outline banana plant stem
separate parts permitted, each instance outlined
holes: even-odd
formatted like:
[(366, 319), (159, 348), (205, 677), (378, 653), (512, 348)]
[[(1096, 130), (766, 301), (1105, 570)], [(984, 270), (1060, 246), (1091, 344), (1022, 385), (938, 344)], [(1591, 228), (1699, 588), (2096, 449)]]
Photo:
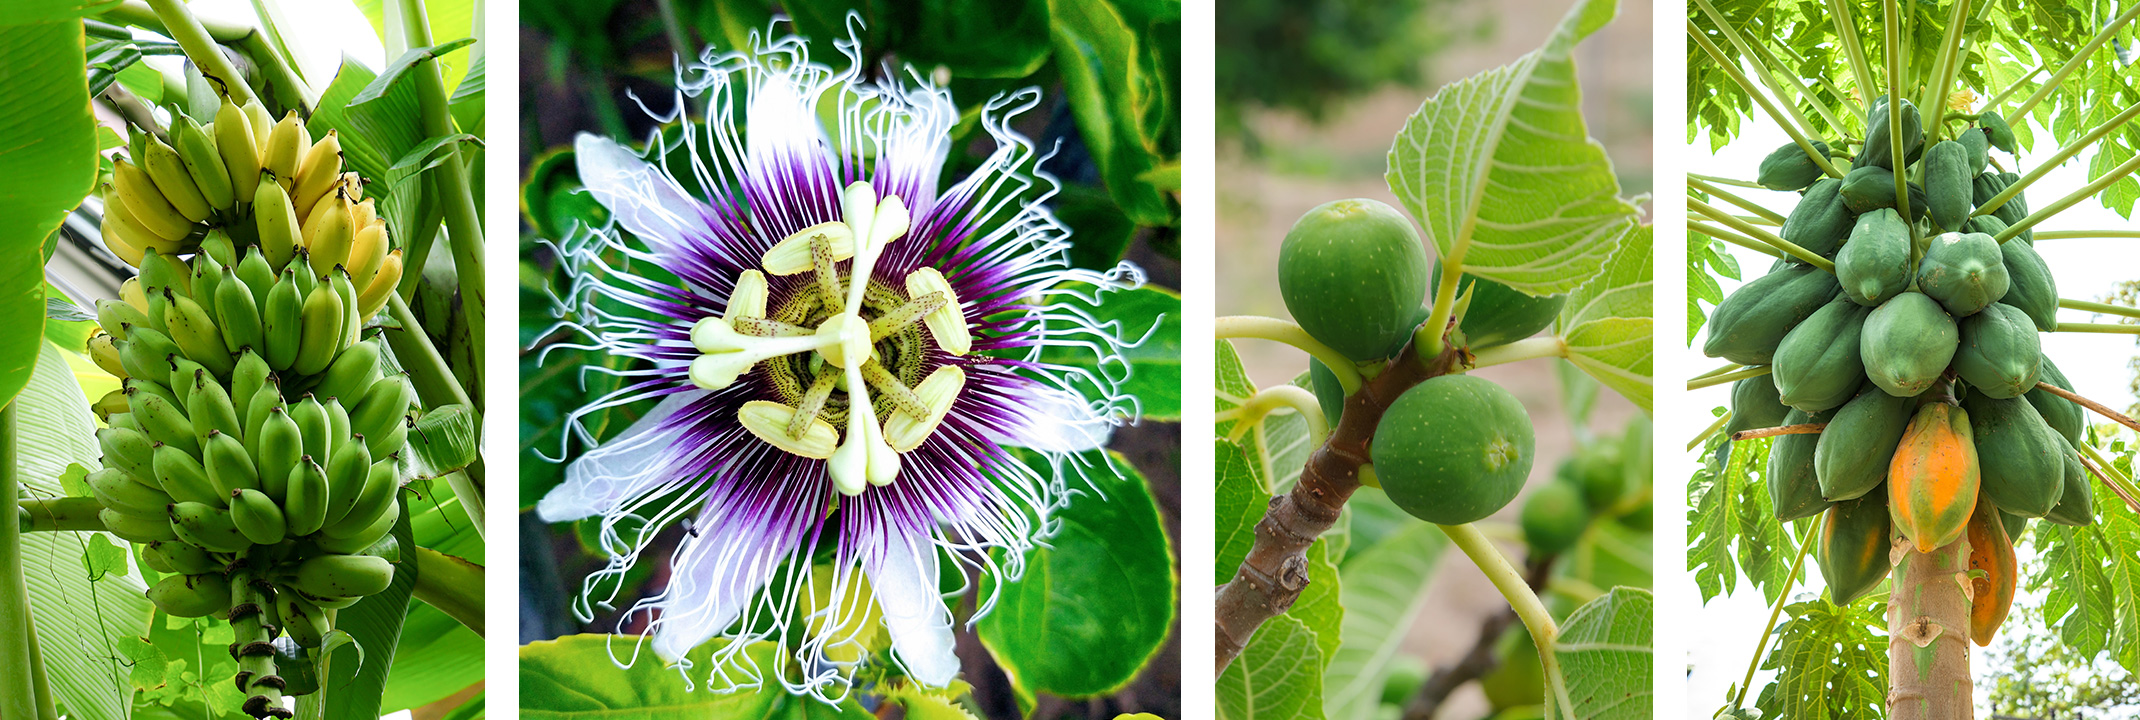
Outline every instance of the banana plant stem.
[[(27, 587), (22, 560), (23, 551), (21, 534), (14, 523), (0, 523), (0, 718), (43, 718), (38, 699), (45, 689), (45, 682), (39, 673), (28, 630), (31, 621)], [(0, 412), (0, 495), (12, 504), (21, 494), (18, 474), (16, 425), (20, 414), (10, 401)]]
[(1715, 376), (1689, 381), (1686, 388), (1692, 390), (1724, 384), (1747, 378), (1770, 374), (1771, 366), (1753, 366)]
[(148, 0), (148, 4), (165, 27), (166, 34), (170, 35), (211, 82), (235, 104), (242, 105), (257, 98), (251, 88), (244, 82), (243, 77), (222, 53), (218, 44), (201, 22), (193, 15), (182, 0)]
[(484, 635), (484, 567), (460, 558), (443, 554), (428, 548), (418, 547), (416, 551), (417, 579), (413, 588), (414, 596), (460, 622), (479, 636)]
[(1571, 707), (1563, 682), (1557, 682), (1561, 675), (1554, 649), (1558, 636), (1556, 622), (1525, 579), (1476, 527), (1470, 524), (1457, 525), (1437, 525), (1473, 562), (1504, 597), (1528, 629), (1536, 646), (1548, 686), (1558, 692), (1550, 701), (1563, 708)]
[[(449, 245), (452, 250), (470, 345), (476, 357), (482, 357), (485, 343), (484, 241), (480, 217), (471, 193), (472, 186), (462, 147), (455, 145), (447, 151), (450, 155), (436, 170), (438, 197), (443, 206)], [(423, 130), (427, 137), (446, 137), (456, 133), (435, 57), (427, 57), (411, 68), (415, 80)], [(399, 0), (402, 11), (402, 34), (410, 48), (431, 47), (434, 43), (422, 0)]]
[(1315, 339), (1296, 323), (1278, 319), (1258, 316), (1224, 316), (1213, 321), (1216, 339), (1255, 338), (1274, 341), (1289, 345), (1308, 353), (1328, 366), (1348, 395), (1359, 389), (1362, 380), (1354, 362)]
[(480, 487), (476, 485), (467, 472), (463, 470), (450, 473), (445, 476), (449, 487), (453, 491), (480, 538), (487, 537), (485, 521), (485, 505)]
[(103, 507), (94, 497), (39, 498), (25, 497), (20, 500), (17, 526), (21, 532), (70, 531), (104, 531), (106, 528), (98, 513)]
[(1802, 542), (1791, 570), (1786, 577), (1783, 590), (1779, 594), (1747, 670), (1744, 678), (1733, 701), (1733, 708), (1742, 707), (1754, 674), (1766, 652), (1766, 648), (1783, 609), (1789, 601), (1790, 589), (1794, 587), (1801, 571), (1806, 552), (1813, 544), (1810, 538)]
[(458, 403), (475, 409), (469, 397), (453, 374), (450, 366), (432, 343), (428, 334), (399, 295), (390, 295), (387, 305), (388, 313), (402, 327), (386, 330), (385, 335), (397, 358), (408, 371), (412, 382), (427, 409)]
[(2057, 302), (2060, 308), (2073, 309), (2132, 318), (2140, 318), (2140, 308), (2131, 307), (2071, 299), (2062, 298)]

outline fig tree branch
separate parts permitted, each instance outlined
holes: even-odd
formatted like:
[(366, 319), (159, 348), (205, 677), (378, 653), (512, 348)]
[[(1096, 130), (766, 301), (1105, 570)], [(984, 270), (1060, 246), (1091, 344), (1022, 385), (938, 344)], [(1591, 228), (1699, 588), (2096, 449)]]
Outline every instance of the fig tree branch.
[[(1436, 670), (1404, 705), (1402, 719), (1407, 720), (1432, 720), (1450, 694), (1465, 684), (1491, 673), (1505, 661), (1496, 651), (1501, 638), (1518, 619), (1511, 606), (1489, 616), (1482, 622), (1478, 637), (1471, 649), (1456, 664)], [(1526, 580), (1534, 593), (1543, 589), (1547, 581), (1554, 556), (1545, 556), (1527, 561)]]
[(1254, 526), (1254, 543), (1232, 579), (1217, 589), (1215, 603), (1215, 675), (1223, 673), (1265, 621), (1289, 610), (1309, 581), (1306, 552), (1310, 545), (1333, 525), (1350, 496), (1360, 488), (1359, 469), (1369, 461), (1369, 443), (1384, 412), (1404, 391), (1427, 379), (1457, 370), (1465, 353), (1459, 348), (1448, 348), (1428, 362), (1420, 362), (1415, 345), (1408, 345), (1381, 373), (1347, 395), (1339, 424), (1307, 460), (1297, 483), (1286, 493), (1272, 498), (1262, 519)]
[(1736, 432), (1731, 435), (1730, 439), (1736, 441), (1785, 435), (1802, 434), (1819, 434), (1826, 427), (1828, 423), (1804, 423), (1791, 425), (1745, 430)]
[(1330, 368), (1348, 395), (1360, 388), (1362, 380), (1357, 369), (1352, 361), (1311, 336), (1297, 324), (1280, 319), (1257, 316), (1225, 316), (1214, 320), (1214, 334), (1217, 339), (1254, 338), (1269, 340), (1289, 345), (1306, 352)]
[(2040, 389), (2070, 401), (2074, 402), (2118, 423), (2136, 431), (2140, 431), (2140, 422), (2115, 411), (2097, 402), (2058, 387), (2047, 382), (2039, 382), (2036, 389)]

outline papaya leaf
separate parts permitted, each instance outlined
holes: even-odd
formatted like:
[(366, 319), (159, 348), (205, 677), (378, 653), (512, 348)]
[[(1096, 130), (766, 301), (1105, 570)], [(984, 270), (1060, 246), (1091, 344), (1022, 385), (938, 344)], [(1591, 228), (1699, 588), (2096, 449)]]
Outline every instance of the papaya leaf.
[(1773, 513), (1765, 480), (1754, 473), (1765, 473), (1771, 439), (1763, 438), (1731, 443), (1728, 463), (1719, 457), (1719, 447), (1725, 442), (1719, 434), (1704, 447), (1705, 466), (1694, 474), (1688, 485), (1688, 565), (1705, 602), (1735, 590), (1742, 570), (1749, 581), (1760, 587), (1771, 603), (1778, 597), (1793, 558), (1788, 548), (1796, 548)]
[(1785, 606), (1786, 619), (1775, 628), (1775, 643), (1761, 667), (1778, 671), (1775, 680), (1761, 690), (1755, 705), (1768, 717), (1880, 718), (1886, 706), (1888, 659), (1885, 607), (1881, 602), (1864, 601), (1842, 608), (1822, 597)]
[(1583, 0), (1574, 5), (1544, 45), (1517, 61), (1442, 87), (1409, 119), (1388, 153), (1387, 185), (1417, 220), (1445, 263), (1534, 295), (1569, 293), (1598, 272), (1638, 211), (1635, 205), (1619, 196), (1620, 184), (1602, 145), (1588, 136), (1572, 52), (1575, 45), (1614, 17), (1616, 0)]
[(1251, 720), (1257, 718), (1296, 718), (1302, 720), (1319, 720), (1324, 717), (1322, 710), (1322, 676), (1315, 670), (1323, 664), (1312, 633), (1298, 620), (1282, 615), (1270, 619), (1260, 627), (1243, 651), (1219, 677), (1216, 686), (1216, 718), (1223, 720)]
[(1687, 298), (1687, 341), (1690, 345), (1707, 319), (1706, 312), (1697, 301), (1705, 301), (1712, 307), (1721, 303), (1726, 295), (1716, 277), (1740, 280), (1740, 272), (1736, 261), (1722, 242), (1690, 231), (1688, 243)]
[(1577, 609), (1562, 625), (1551, 650), (1558, 657), (1558, 675), (1549, 674), (1548, 717), (1590, 720), (1651, 719), (1654, 697), (1652, 693), (1654, 598), (1647, 589), (1619, 587)]
[[(2140, 672), (2140, 583), (2140, 518), (2106, 484), (2092, 483), (2098, 515), (2093, 525), (2074, 527), (2038, 522), (2030, 537), (2042, 560), (2026, 585), (2031, 592), (2043, 592), (2043, 614), (2064, 644), (2086, 657), (2108, 650), (2120, 665), (2131, 671)], [(2120, 465), (2130, 460), (2119, 458)]]
[(1556, 323), (1555, 331), (1568, 346), (1568, 361), (1648, 412), (1653, 408), (1653, 346), (1652, 289), (1653, 228), (1631, 224), (1618, 243), (1618, 249), (1596, 277), (1572, 293)]

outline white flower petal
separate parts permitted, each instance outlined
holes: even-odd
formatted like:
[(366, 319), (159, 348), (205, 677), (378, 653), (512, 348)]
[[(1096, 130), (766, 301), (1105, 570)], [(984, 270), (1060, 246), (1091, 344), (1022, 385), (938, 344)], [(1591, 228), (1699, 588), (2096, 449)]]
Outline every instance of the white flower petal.
[(672, 460), (682, 449), (673, 445), (682, 428), (666, 429), (658, 427), (660, 423), (692, 401), (704, 396), (704, 391), (689, 391), (668, 396), (617, 437), (582, 455), (567, 467), (565, 481), (553, 489), (540, 500), (536, 509), (538, 516), (546, 522), (557, 523), (610, 513), (629, 501), (647, 494), (671, 478), (667, 471)]
[(955, 654), (951, 615), (938, 590), (938, 558), (933, 541), (925, 536), (890, 536), (872, 566), (866, 569), (896, 656), (911, 678), (928, 687), (946, 687), (959, 672), (959, 662)]
[(691, 197), (668, 174), (622, 145), (605, 137), (582, 133), (575, 140), (575, 156), (579, 178), (595, 199), (610, 210), (625, 229), (656, 246), (680, 247), (686, 245), (691, 237), (705, 234), (705, 206)]
[(1074, 453), (1097, 449), (1107, 445), (1116, 423), (1097, 412), (1081, 398), (1057, 388), (1035, 387), (1030, 389), (1019, 408), (1026, 416), (1023, 426), (1008, 431), (984, 425), (983, 429), (996, 443), (1022, 447), (1053, 453)]
[(672, 558), (671, 574), (662, 596), (656, 599), (663, 612), (654, 625), (653, 650), (672, 664), (731, 626), (750, 604), (764, 582), (772, 576), (779, 562), (793, 550), (793, 533), (767, 532), (768, 521), (759, 524), (735, 517), (713, 518), (702, 514), (697, 537), (688, 537)]

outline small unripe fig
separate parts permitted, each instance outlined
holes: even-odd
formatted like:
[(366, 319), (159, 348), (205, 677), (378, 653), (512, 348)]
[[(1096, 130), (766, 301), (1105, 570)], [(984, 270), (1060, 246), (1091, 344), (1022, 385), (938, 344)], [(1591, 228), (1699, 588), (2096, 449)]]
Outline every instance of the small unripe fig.
[(1496, 383), (1469, 375), (1447, 375), (1429, 379), (1406, 391), (1387, 409), (1371, 442), (1370, 452), (1383, 488), (1394, 503), (1421, 520), (1448, 525), (1468, 523), (1482, 519), (1505, 507), (1524, 485), (1534, 459), (1535, 439), (1531, 421), (1520, 401)]
[(1400, 348), (1417, 323), (1413, 321), (1425, 298), (1428, 265), (1420, 238), (1407, 216), (1384, 203), (1366, 198), (1333, 201), (1310, 210), (1297, 221), (1282, 243), (1279, 261), (1280, 293), (1291, 315), (1311, 336), (1349, 358), (1363, 362), (1388, 357)]

